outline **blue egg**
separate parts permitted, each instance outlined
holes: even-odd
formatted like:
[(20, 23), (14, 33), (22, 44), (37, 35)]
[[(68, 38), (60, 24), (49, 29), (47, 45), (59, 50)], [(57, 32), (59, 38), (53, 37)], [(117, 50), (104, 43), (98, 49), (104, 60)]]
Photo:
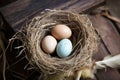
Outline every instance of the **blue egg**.
[(62, 39), (58, 44), (56, 50), (58, 56), (62, 58), (66, 57), (70, 55), (72, 51), (72, 44), (70, 40), (68, 39)]

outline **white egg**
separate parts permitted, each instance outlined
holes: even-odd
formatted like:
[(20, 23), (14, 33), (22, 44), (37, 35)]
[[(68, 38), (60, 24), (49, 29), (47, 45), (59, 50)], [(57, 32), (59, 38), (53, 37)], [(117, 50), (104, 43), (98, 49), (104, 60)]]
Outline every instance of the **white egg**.
[(49, 35), (45, 37), (42, 41), (42, 47), (43, 51), (50, 54), (54, 52), (57, 44), (57, 40), (52, 36)]

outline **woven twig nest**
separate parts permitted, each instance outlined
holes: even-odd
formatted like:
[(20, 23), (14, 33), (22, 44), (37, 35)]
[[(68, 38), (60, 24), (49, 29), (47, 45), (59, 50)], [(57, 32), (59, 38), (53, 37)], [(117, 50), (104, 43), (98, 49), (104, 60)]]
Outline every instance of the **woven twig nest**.
[[(98, 43), (98, 39), (92, 24), (87, 15), (82, 15), (71, 12), (69, 11), (55, 10), (53, 11), (49, 11), (45, 13), (43, 13), (39, 16), (36, 17), (32, 19), (30, 23), (25, 26), (21, 31), (16, 34), (16, 38), (22, 41), (24, 47), (26, 52), (26, 57), (31, 65), (36, 69), (43, 73), (47, 75), (57, 75), (62, 74), (65, 76), (69, 76), (73, 75), (76, 71), (79, 71), (85, 68), (89, 68), (91, 67), (93, 63), (92, 60), (92, 56), (93, 52), (96, 48)], [(72, 35), (70, 38), (70, 39), (72, 42), (73, 47), (72, 54), (69, 56), (65, 58), (60, 58), (56, 56), (52, 56), (49, 54), (47, 54), (42, 50), (41, 45), (41, 41), (46, 35), (50, 34), (50, 31), (53, 26), (57, 24), (64, 24), (68, 26), (72, 31)], [(64, 80), (61, 76), (60, 79), (60, 80)], [(58, 78), (55, 80), (59, 80)], [(54, 80), (55, 79), (50, 79), (52, 80)], [(49, 79), (45, 79), (48, 80), (50, 80)]]

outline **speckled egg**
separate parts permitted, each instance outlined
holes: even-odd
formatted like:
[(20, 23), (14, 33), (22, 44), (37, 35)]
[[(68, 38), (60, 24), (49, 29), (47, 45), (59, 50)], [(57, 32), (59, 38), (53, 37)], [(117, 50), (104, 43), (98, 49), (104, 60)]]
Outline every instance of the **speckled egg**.
[(71, 29), (67, 26), (63, 24), (60, 24), (56, 25), (56, 26), (52, 28), (51, 33), (56, 39), (60, 40), (65, 38), (69, 38), (72, 34), (72, 33)]
[(54, 52), (57, 44), (57, 41), (53, 36), (49, 35), (45, 37), (44, 37), (42, 41), (42, 47), (43, 51), (50, 54)]
[(70, 40), (68, 39), (62, 39), (58, 44), (56, 50), (58, 56), (62, 58), (66, 57), (70, 55), (72, 51), (72, 44)]

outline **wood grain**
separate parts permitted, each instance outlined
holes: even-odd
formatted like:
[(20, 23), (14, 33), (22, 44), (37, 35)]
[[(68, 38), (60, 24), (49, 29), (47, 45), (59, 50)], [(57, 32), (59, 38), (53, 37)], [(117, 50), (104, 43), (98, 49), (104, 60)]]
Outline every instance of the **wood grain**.
[[(120, 19), (120, 7), (118, 7), (120, 4), (120, 0), (115, 0), (117, 1), (111, 0), (106, 0), (106, 5), (109, 9), (111, 15), (119, 19)], [(116, 23), (119, 30), (120, 30), (120, 23)]]
[(92, 17), (91, 16), (92, 23), (93, 21), (93, 26), (95, 27), (98, 33), (101, 37), (103, 39), (104, 43), (111, 54), (118, 54), (119, 53), (120, 55), (120, 35), (119, 34), (112, 23), (110, 21), (99, 15), (97, 15)]
[[(119, 43), (120, 39), (119, 41), (120, 38), (118, 32), (116, 31), (113, 25), (114, 24), (112, 24), (107, 20), (101, 16), (99, 15), (95, 15), (97, 16), (91, 16), (90, 19), (92, 20), (93, 24), (93, 25), (101, 38), (101, 42), (98, 49), (98, 53), (94, 54), (93, 57), (94, 59), (98, 61), (98, 60), (102, 60), (105, 56), (109, 55), (109, 53), (114, 54), (114, 55), (118, 53), (120, 51), (119, 47), (120, 49), (120, 44), (119, 46), (120, 42)], [(120, 75), (118, 71), (114, 69), (110, 68), (106, 69), (108, 70), (101, 69), (103, 70), (98, 70), (98, 72), (96, 74), (97, 80), (120, 80)]]
[(0, 11), (4, 16), (8, 23), (15, 29), (17, 29), (19, 24), (24, 24), (27, 18), (28, 18), (33, 15), (37, 14), (46, 9), (57, 9), (70, 10), (80, 12), (87, 10), (92, 7), (94, 7), (94, 6), (104, 2), (104, 0), (51, 0), (53, 1), (49, 0), (22, 0), (24, 1), (19, 0), (15, 2), (0, 9)]
[[(103, 69), (101, 70), (97, 70), (96, 76), (97, 80), (120, 80), (120, 75), (118, 71), (114, 69), (110, 68), (107, 68), (107, 70)], [(105, 48), (104, 44), (101, 42), (98, 48), (98, 52), (93, 55), (93, 59), (97, 60), (97, 61), (101, 60), (106, 56), (108, 55), (108, 52)]]
[(120, 80), (120, 75), (117, 70), (109, 68), (107, 68), (107, 71), (103, 70), (98, 70), (97, 75), (96, 73), (98, 80)]

